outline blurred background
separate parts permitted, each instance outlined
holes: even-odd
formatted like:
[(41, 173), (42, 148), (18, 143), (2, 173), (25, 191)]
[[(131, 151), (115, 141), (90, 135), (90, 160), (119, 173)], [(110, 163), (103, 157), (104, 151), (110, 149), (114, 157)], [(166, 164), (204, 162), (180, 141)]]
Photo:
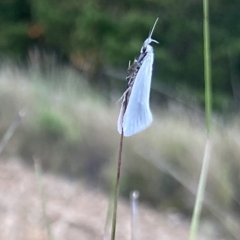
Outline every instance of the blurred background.
[[(151, 106), (155, 121), (146, 131), (124, 140), (123, 166), (120, 192), (121, 196), (118, 226), (118, 239), (130, 239), (130, 214), (129, 193), (136, 189), (140, 192), (139, 223), (139, 239), (186, 239), (194, 203), (206, 139), (204, 112), (204, 87), (202, 17), (202, 0), (177, 1), (171, 0), (125, 0), (121, 1), (93, 0), (1, 0), (0, 5), (0, 131), (2, 140), (0, 162), (0, 214), (1, 224), (0, 239), (33, 240), (48, 239), (41, 207), (42, 201), (38, 191), (38, 183), (34, 173), (34, 157), (41, 163), (48, 219), (54, 239), (103, 239), (109, 197), (115, 177), (119, 138), (116, 127), (120, 106), (117, 102), (126, 88), (125, 78), (128, 62), (138, 56), (143, 42), (147, 37), (155, 19), (159, 17), (153, 36), (160, 44), (153, 44), (155, 55), (151, 96)], [(239, 114), (240, 98), (240, 6), (239, 0), (211, 0), (210, 5), (213, 97), (214, 116), (213, 123), (213, 148), (200, 229), (199, 239), (239, 239), (240, 189), (240, 118)], [(14, 134), (6, 146), (4, 145), (5, 133), (12, 130)], [(26, 115), (21, 120), (18, 114), (24, 111)]]

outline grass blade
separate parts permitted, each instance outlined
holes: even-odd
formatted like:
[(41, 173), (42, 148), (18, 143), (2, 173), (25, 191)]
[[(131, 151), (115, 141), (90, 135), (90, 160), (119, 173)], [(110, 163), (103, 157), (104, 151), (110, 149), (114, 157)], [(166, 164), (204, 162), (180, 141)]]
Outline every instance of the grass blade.
[(47, 232), (48, 240), (54, 240), (52, 236), (49, 220), (46, 213), (46, 202), (44, 190), (42, 182), (42, 170), (40, 162), (38, 158), (33, 157), (35, 170), (36, 177), (41, 200), (42, 209), (44, 221), (46, 228)]
[(189, 236), (189, 240), (194, 240), (196, 237), (197, 232), (199, 224), (200, 215), (203, 203), (205, 189), (208, 171), (210, 159), (212, 145), (210, 139), (207, 139), (207, 141), (205, 147), (203, 162), (201, 172), (198, 188), (197, 193), (196, 200), (194, 208), (193, 216), (191, 222), (190, 232)]
[(204, 28), (203, 32), (204, 50), (204, 69), (205, 89), (205, 107), (206, 127), (208, 136), (209, 136), (211, 128), (212, 114), (212, 96), (211, 81), (212, 83), (211, 76), (211, 61), (210, 40), (209, 19), (209, 5), (208, 0), (203, 0), (203, 24)]
[(0, 143), (0, 155), (7, 144), (17, 128), (21, 122), (23, 117), (25, 116), (25, 112), (24, 111), (20, 111), (18, 114), (18, 115), (14, 121), (12, 123), (6, 132), (2, 139)]
[(211, 78), (211, 63), (210, 42), (209, 19), (209, 4), (208, 0), (203, 0), (203, 30), (204, 52), (204, 68), (205, 90), (205, 116), (206, 120), (207, 140), (205, 147), (205, 149), (202, 167), (200, 177), (197, 194), (194, 209), (193, 216), (191, 222), (190, 232), (189, 236), (189, 240), (195, 240), (198, 229), (201, 211), (203, 202), (206, 183), (208, 173), (209, 165), (211, 150), (211, 145), (210, 134), (211, 130), (212, 112), (212, 101)]

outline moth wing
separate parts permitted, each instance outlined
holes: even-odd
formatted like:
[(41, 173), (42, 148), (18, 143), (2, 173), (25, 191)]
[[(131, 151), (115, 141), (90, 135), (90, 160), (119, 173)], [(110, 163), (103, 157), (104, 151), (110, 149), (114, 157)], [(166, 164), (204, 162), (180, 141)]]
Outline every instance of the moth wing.
[(153, 119), (151, 111), (149, 105), (151, 82), (152, 75), (153, 57), (154, 57), (153, 52), (149, 52), (146, 56), (136, 76), (132, 89), (127, 107), (126, 111), (123, 117), (123, 121), (122, 125), (125, 137), (130, 136), (137, 133), (142, 131), (151, 125)]

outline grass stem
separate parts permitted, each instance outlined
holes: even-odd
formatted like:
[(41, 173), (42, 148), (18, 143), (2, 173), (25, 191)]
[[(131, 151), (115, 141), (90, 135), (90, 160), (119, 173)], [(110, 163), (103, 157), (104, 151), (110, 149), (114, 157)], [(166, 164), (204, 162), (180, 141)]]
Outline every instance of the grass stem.
[(0, 143), (0, 155), (7, 144), (14, 133), (21, 122), (23, 117), (25, 116), (25, 112), (23, 110), (19, 112), (16, 118), (12, 123), (8, 129), (7, 130)]
[(211, 77), (211, 62), (210, 41), (209, 18), (209, 5), (208, 0), (203, 0), (203, 31), (204, 53), (204, 68), (205, 90), (205, 116), (206, 120), (207, 140), (205, 147), (204, 157), (198, 187), (195, 205), (192, 219), (191, 224), (189, 236), (189, 240), (195, 240), (199, 225), (200, 216), (203, 203), (205, 189), (209, 166), (210, 157), (211, 151), (211, 145), (210, 134), (211, 130), (212, 112), (212, 100)]
[(207, 177), (210, 159), (211, 151), (211, 141), (212, 140), (208, 139), (207, 140), (205, 147), (203, 162), (201, 172), (198, 188), (194, 210), (190, 229), (189, 240), (194, 240), (196, 237), (197, 231), (198, 229), (200, 216), (204, 198), (204, 195)]
[(137, 240), (138, 238), (138, 204), (139, 192), (135, 190), (136, 191), (131, 192), (130, 196), (131, 206), (131, 240)]
[(211, 61), (210, 40), (209, 19), (209, 5), (208, 0), (203, 0), (203, 31), (204, 51), (204, 69), (205, 89), (205, 106), (206, 126), (207, 132), (208, 136), (209, 136), (211, 128), (212, 108), (212, 102), (211, 75)]
[(53, 239), (50, 226), (49, 220), (47, 216), (46, 209), (46, 202), (44, 190), (41, 177), (42, 175), (42, 170), (41, 165), (38, 159), (34, 157), (33, 156), (35, 171), (36, 177), (41, 200), (42, 209), (44, 221), (46, 228), (47, 232), (48, 240), (53, 240)]
[(119, 187), (120, 178), (121, 170), (122, 155), (123, 145), (123, 128), (122, 131), (120, 139), (119, 152), (118, 159), (117, 172), (115, 186), (114, 190), (113, 203), (113, 208), (112, 225), (111, 240), (115, 240), (116, 230), (117, 212), (118, 203)]

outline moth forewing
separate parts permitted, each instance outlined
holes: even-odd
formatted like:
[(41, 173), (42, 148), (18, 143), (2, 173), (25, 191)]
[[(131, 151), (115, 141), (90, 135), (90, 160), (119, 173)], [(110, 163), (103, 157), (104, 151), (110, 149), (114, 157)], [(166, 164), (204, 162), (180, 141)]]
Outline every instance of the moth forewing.
[(153, 51), (151, 47), (152, 46), (148, 46), (150, 51), (146, 55), (134, 81), (134, 82), (129, 99), (126, 110), (123, 116), (122, 126), (123, 128), (124, 136), (130, 136), (139, 132), (147, 128), (152, 123), (153, 119), (152, 114), (150, 110), (149, 103), (151, 83), (152, 74), (153, 56)]
[(139, 132), (147, 128), (152, 123), (153, 119), (152, 114), (150, 110), (149, 103), (151, 83), (153, 59), (154, 59), (153, 49), (150, 45), (151, 42), (158, 42), (151, 38), (155, 27), (158, 20), (157, 18), (152, 29), (149, 34), (148, 38), (144, 42), (140, 52), (140, 55), (131, 65), (129, 61), (127, 81), (128, 81), (128, 87), (123, 95), (122, 99), (123, 99), (117, 126), (119, 134), (123, 133), (125, 137), (130, 136)]

